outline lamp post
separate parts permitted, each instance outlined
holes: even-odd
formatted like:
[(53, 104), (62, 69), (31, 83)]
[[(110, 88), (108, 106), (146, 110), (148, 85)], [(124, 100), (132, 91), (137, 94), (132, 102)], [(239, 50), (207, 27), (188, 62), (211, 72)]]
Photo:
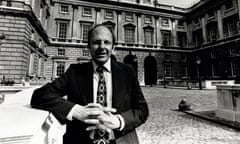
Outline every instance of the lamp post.
[(197, 74), (199, 85), (199, 89), (202, 90), (202, 85), (200, 75), (200, 68), (201, 60), (199, 56), (196, 57), (197, 70)]

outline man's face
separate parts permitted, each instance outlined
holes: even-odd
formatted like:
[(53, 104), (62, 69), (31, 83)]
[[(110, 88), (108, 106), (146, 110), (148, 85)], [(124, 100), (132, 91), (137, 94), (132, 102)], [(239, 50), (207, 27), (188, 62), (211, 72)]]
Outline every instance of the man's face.
[(102, 65), (107, 62), (110, 57), (112, 53), (113, 44), (113, 40), (111, 32), (105, 27), (104, 26), (100, 26), (96, 28), (92, 32), (89, 44), (89, 50), (93, 60), (99, 65)]

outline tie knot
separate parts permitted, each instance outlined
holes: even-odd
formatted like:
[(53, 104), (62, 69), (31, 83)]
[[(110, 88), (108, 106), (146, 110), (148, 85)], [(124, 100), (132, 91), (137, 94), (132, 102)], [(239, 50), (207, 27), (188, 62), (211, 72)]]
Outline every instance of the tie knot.
[(100, 66), (95, 70), (98, 72), (103, 73), (104, 69), (105, 69), (104, 66)]

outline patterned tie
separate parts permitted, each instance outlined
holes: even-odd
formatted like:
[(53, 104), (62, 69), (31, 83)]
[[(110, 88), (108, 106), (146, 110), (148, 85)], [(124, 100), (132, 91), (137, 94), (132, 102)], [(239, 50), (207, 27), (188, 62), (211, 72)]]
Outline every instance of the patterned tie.
[[(103, 106), (107, 106), (106, 95), (106, 84), (103, 71), (104, 71), (105, 68), (103, 66), (99, 66), (101, 67), (98, 67), (96, 71), (97, 71), (99, 75), (99, 79), (97, 91), (97, 103), (101, 104)], [(105, 132), (107, 131), (101, 130), (97, 130), (93, 131), (93, 144), (109, 144), (110, 142), (110, 137), (109, 133)]]

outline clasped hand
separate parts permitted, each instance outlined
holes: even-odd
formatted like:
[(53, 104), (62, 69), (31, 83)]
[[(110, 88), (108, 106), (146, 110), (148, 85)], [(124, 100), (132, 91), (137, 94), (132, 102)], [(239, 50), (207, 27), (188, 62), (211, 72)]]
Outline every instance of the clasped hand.
[(84, 106), (82, 106), (78, 105), (74, 111), (73, 116), (74, 118), (79, 120), (85, 123), (90, 125), (86, 130), (88, 131), (96, 129), (99, 129), (104, 130), (110, 133), (112, 129), (116, 129), (120, 127), (120, 121), (117, 116), (112, 113), (116, 113), (116, 109), (112, 108), (104, 107), (99, 104), (95, 103), (89, 103), (88, 105)]

